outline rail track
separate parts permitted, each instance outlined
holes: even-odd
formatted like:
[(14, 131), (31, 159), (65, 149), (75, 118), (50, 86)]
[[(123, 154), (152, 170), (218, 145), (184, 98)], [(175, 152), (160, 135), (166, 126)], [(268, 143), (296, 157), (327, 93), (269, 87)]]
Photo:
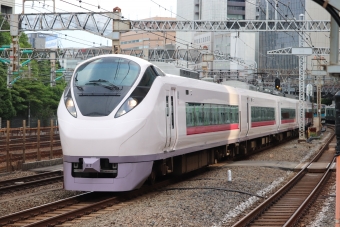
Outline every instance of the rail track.
[[(69, 222), (74, 219), (76, 219), (94, 212), (105, 209), (114, 210), (123, 204), (127, 204), (130, 199), (159, 189), (181, 180), (185, 180), (193, 174), (197, 174), (196, 170), (195, 172), (183, 176), (179, 179), (171, 179), (160, 182), (152, 186), (144, 186), (139, 190), (126, 193), (87, 193), (52, 203), (33, 208), (12, 214), (6, 216), (0, 217), (0, 226), (50, 226), (61, 225), (62, 223)], [(258, 215), (254, 218), (249, 218), (253, 221), (262, 217)], [(291, 201), (298, 200), (296, 199), (302, 195), (297, 196), (295, 195)], [(317, 173), (311, 174), (307, 172), (303, 175), (316, 175)], [(234, 225), (237, 226), (247, 226), (248, 224)], [(280, 196), (274, 198), (276, 202)], [(270, 224), (266, 226), (277, 226)], [(253, 222), (249, 225), (255, 225)], [(282, 210), (279, 214), (283, 214)], [(292, 206), (289, 204), (285, 206)], [(262, 208), (261, 213), (264, 212)], [(279, 224), (278, 226), (283, 226)]]
[(118, 207), (123, 206), (130, 200), (134, 198), (160, 189), (172, 184), (189, 178), (198, 174), (200, 174), (206, 169), (199, 169), (201, 170), (194, 171), (175, 179), (173, 178), (164, 180), (153, 185), (144, 185), (141, 189), (133, 191), (121, 193), (102, 193), (94, 192), (86, 193), (76, 196), (55, 202), (33, 208), (12, 214), (6, 216), (0, 217), (0, 226), (4, 227), (11, 226), (33, 226), (37, 227), (42, 226), (53, 226), (58, 225), (97, 211), (105, 209), (105, 208), (114, 210)]
[[(310, 163), (303, 168), (296, 176), (277, 192), (257, 207), (251, 212), (233, 225), (233, 227), (250, 226), (269, 226), (273, 227), (278, 226), (296, 226), (301, 218), (315, 200), (323, 188), (330, 176), (332, 165), (335, 161), (334, 154), (334, 149), (329, 149), (328, 144), (337, 142), (333, 134)], [(321, 173), (317, 168), (313, 168), (313, 166), (327, 166), (325, 173)], [(327, 163), (331, 163), (328, 167)]]
[(36, 187), (62, 181), (63, 177), (63, 175), (62, 171), (54, 171), (56, 172), (51, 172), (34, 175), (20, 178), (13, 179), (2, 181), (0, 181), (0, 194), (9, 193), (15, 191), (24, 190), (28, 188)]

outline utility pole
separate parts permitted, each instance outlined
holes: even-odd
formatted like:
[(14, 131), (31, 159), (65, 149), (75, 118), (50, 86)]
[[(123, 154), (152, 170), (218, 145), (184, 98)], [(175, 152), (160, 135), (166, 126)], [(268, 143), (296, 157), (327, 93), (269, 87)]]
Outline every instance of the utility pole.
[(323, 82), (322, 77), (327, 75), (326, 71), (325, 70), (321, 68), (321, 60), (324, 60), (324, 57), (320, 56), (316, 56), (311, 60), (316, 60), (317, 62), (317, 70), (312, 70), (312, 76), (314, 76), (315, 80), (314, 82), (316, 86), (317, 90), (317, 113), (318, 123), (317, 127), (321, 130), (322, 125), (321, 122), (321, 90), (324, 80)]
[(185, 44), (187, 45), (187, 67), (186, 67), (188, 70), (188, 50), (189, 52), (188, 48), (189, 44)]
[(56, 53), (54, 52), (50, 52), (50, 58), (51, 70), (50, 81), (50, 85), (51, 87), (55, 86), (56, 72), (55, 61), (56, 63)]
[[(26, 1), (33, 1), (32, 6), (33, 8), (34, 2), (36, 0), (23, 0), (23, 5), (22, 14), (24, 14), (25, 4)], [(53, 1), (53, 11), (55, 14), (55, 0), (50, 0)], [(42, 6), (45, 6), (45, 0), (44, 1), (44, 5)]]
[(121, 33), (122, 32), (116, 32), (114, 31), (119, 29), (120, 22), (119, 22), (121, 18), (121, 10), (119, 7), (115, 7), (113, 10), (113, 22), (112, 47), (112, 52), (113, 54), (117, 54), (121, 53), (120, 47)]
[[(298, 121), (299, 119), (299, 137), (298, 142), (304, 142), (306, 141), (305, 134), (305, 108), (304, 104), (305, 98), (305, 81), (306, 61), (306, 56), (300, 55), (299, 58), (299, 110), (298, 117), (299, 115)], [(299, 48), (300, 48), (304, 47), (304, 32), (300, 32), (299, 35)], [(300, 14), (300, 20), (303, 21), (304, 19), (304, 14)]]
[(31, 76), (31, 62), (29, 62), (28, 65), (28, 77), (30, 80)]
[(10, 84), (12, 80), (12, 76), (14, 72), (18, 71), (19, 72), (20, 61), (19, 56), (19, 15), (17, 14), (13, 14), (11, 15), (10, 26), (10, 33), (12, 41), (11, 45), (10, 58), (10, 64), (8, 68), (7, 84), (7, 88), (10, 88)]

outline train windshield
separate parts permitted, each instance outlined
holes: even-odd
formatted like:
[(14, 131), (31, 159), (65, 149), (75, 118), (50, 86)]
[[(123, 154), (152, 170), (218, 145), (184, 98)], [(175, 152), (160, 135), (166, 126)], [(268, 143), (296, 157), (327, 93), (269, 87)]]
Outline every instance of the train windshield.
[(87, 63), (79, 67), (75, 73), (75, 81), (77, 86), (81, 86), (94, 84), (94, 81), (98, 82), (106, 82), (111, 85), (120, 86), (132, 86), (138, 76), (140, 72), (140, 66), (132, 60), (122, 58), (114, 57), (103, 57)]

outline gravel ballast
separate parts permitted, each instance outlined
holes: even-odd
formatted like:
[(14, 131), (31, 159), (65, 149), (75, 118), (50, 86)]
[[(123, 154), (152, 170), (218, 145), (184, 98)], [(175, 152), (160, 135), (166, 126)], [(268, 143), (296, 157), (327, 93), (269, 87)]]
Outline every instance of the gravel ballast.
[[(155, 192), (133, 199), (130, 204), (117, 210), (98, 215), (94, 218), (81, 221), (74, 220), (73, 226), (85, 227), (100, 226), (231, 226), (244, 215), (281, 187), (297, 173), (290, 170), (258, 166), (237, 166), (237, 162), (233, 163), (224, 163), (209, 167), (207, 171), (186, 181), (172, 185), (161, 191)], [(310, 144), (306, 143), (300, 144), (295, 140), (252, 156), (247, 161), (276, 161), (300, 163), (307, 162), (323, 144), (330, 133), (329, 128), (322, 136), (322, 140), (315, 140)], [(14, 199), (1, 202), (6, 197), (0, 198), (0, 213), (11, 213), (37, 205), (72, 196), (81, 192), (68, 192), (61, 189), (47, 191), (61, 185), (54, 184), (40, 190), (47, 190), (46, 193), (33, 196)], [(326, 224), (334, 224), (334, 212), (329, 208), (324, 214), (312, 214), (319, 219), (332, 218)], [(332, 206), (332, 197), (327, 197), (327, 201), (320, 203), (320, 213), (323, 206)], [(328, 192), (335, 195), (335, 186)], [(231, 181), (228, 181), (228, 169), (231, 173)], [(0, 180), (3, 180), (10, 175), (0, 176)], [(318, 220), (308, 220), (317, 223)]]
[[(295, 176), (296, 172), (275, 168), (253, 166), (230, 166), (228, 163), (218, 167), (209, 167), (210, 170), (190, 180), (169, 186), (168, 188), (176, 188), (177, 190), (162, 191), (153, 193), (137, 198), (131, 204), (113, 212), (100, 215), (95, 218), (74, 224), (74, 226), (80, 227), (101, 226), (216, 226), (231, 226), (235, 223), (244, 215), (265, 200), (259, 196), (267, 197), (274, 193), (288, 181)], [(314, 140), (311, 144), (307, 143), (299, 143), (295, 140), (252, 156), (247, 160), (252, 161), (279, 161), (299, 163), (307, 162), (318, 150), (324, 143), (330, 132), (325, 132), (322, 136), (322, 140)], [(330, 214), (326, 212), (318, 217), (326, 218), (330, 216), (333, 218), (327, 223), (334, 223), (334, 212)], [(231, 170), (232, 181), (228, 182), (228, 170)], [(213, 188), (226, 189), (224, 190), (203, 189), (208, 187)], [(182, 188), (187, 188), (184, 190), (179, 190)], [(330, 203), (325, 202), (326, 206)]]

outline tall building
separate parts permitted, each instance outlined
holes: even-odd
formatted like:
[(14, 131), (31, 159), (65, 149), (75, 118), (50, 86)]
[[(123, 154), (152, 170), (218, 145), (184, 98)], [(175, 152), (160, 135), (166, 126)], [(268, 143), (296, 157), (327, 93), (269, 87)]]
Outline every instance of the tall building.
[(37, 32), (33, 32), (35, 33), (29, 33), (27, 34), (29, 43), (30, 43), (33, 48), (41, 49), (50, 48), (58, 48), (59, 45), (60, 47), (59, 42), (58, 36), (57, 34), (43, 33)]
[[(254, 33), (249, 33), (211, 32), (177, 32), (176, 36), (177, 46), (186, 50), (187, 46), (207, 50), (207, 52), (242, 59), (253, 64), (255, 60), (256, 36)], [(187, 20), (220, 21), (233, 20), (254, 19), (256, 18), (256, 7), (255, 0), (184, 0), (186, 1), (177, 0), (177, 20)], [(207, 67), (208, 70), (219, 70), (224, 71), (232, 69), (233, 70), (242, 70), (245, 68), (227, 60), (214, 60), (213, 62), (207, 63), (202, 63), (193, 66), (193, 69), (200, 70)], [(183, 45), (184, 40), (188, 45)]]
[[(201, 7), (200, 0), (177, 0), (177, 17), (176, 15), (177, 20), (181, 21), (190, 20), (188, 21), (196, 20), (200, 20), (200, 11)], [(182, 49), (192, 45), (193, 35), (194, 37), (194, 32), (176, 32), (176, 46)]]
[(13, 14), (15, 13), (14, 9), (15, 5), (15, 0), (0, 0), (1, 13), (4, 14)]
[[(246, 19), (246, 11), (251, 15), (250, 11), (253, 10), (255, 15), (255, 8), (248, 3), (256, 0), (250, 0), (247, 3), (246, 0), (177, 0), (177, 20), (181, 21), (190, 20), (188, 21), (197, 20), (202, 20), (206, 21), (210, 20), (217, 21), (224, 21), (228, 19)], [(177, 46), (181, 48), (186, 48), (187, 45), (190, 46), (194, 45), (193, 41), (194, 37), (194, 32), (177, 32), (176, 35)], [(249, 10), (246, 9), (246, 6), (249, 7)]]
[[(132, 50), (151, 49), (162, 48), (171, 45), (175, 45), (176, 41), (174, 37), (175, 37), (176, 33), (174, 32), (151, 32), (139, 31), (141, 32), (129, 31), (131, 32), (122, 33), (121, 37), (120, 48), (126, 50)], [(155, 17), (146, 19), (147, 20), (175, 20), (175, 18), (169, 17)]]
[[(259, 61), (258, 64), (260, 69), (298, 69), (298, 56), (289, 55), (267, 55), (267, 51), (291, 47), (299, 47), (299, 34), (297, 30), (296, 32), (259, 32), (259, 50), (258, 57)], [(287, 20), (285, 19), (294, 20), (299, 20), (300, 14), (304, 15), (306, 20), (329, 20), (330, 16), (328, 12), (320, 6), (312, 1), (306, 0), (297, 1), (285, 0), (280, 0), (277, 10), (266, 0), (260, 0), (258, 7), (259, 19), (266, 20), (267, 4), (268, 6), (268, 18), (270, 19)], [(305, 34), (306, 47), (329, 47), (329, 33), (319, 32), (310, 32)], [(311, 59), (315, 56), (309, 56), (307, 59), (307, 69), (312, 69), (313, 63)]]

